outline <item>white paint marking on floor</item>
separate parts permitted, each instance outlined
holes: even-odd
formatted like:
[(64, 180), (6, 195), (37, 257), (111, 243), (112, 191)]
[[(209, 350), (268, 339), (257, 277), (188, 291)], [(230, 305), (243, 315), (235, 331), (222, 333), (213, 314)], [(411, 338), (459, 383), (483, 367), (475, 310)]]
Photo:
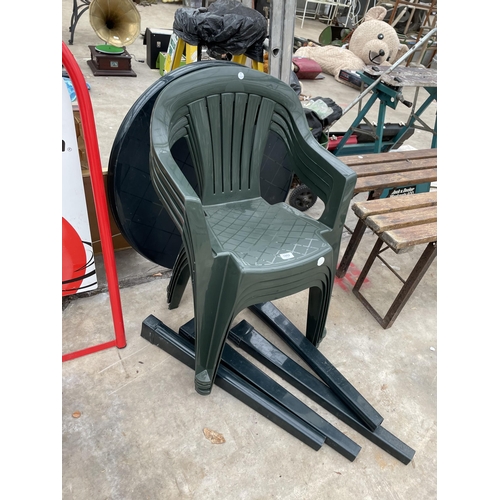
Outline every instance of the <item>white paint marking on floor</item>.
[[(136, 377), (119, 387), (115, 390), (109, 393), (108, 395), (112, 395), (114, 394), (123, 388), (127, 386), (138, 379), (138, 378), (142, 377), (143, 373), (141, 373)], [(165, 358), (167, 359), (164, 359), (160, 362), (153, 366), (151, 369), (152, 370), (159, 366), (165, 362), (170, 358)]]
[(117, 362), (113, 363), (105, 368), (98, 372), (99, 374), (103, 372), (121, 362), (127, 359), (141, 351), (151, 346), (147, 345), (135, 352), (130, 354), (130, 355), (120, 359)]

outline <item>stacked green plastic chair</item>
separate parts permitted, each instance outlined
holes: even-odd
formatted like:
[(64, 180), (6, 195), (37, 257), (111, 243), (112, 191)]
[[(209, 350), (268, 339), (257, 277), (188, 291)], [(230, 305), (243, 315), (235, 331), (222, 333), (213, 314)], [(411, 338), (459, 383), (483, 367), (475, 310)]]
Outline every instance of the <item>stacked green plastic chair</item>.
[[(159, 197), (181, 234), (183, 246), (175, 264), (168, 294), (169, 308), (177, 308), (190, 275), (192, 283), (195, 323), (195, 388), (199, 394), (210, 394), (213, 385), (228, 331), (235, 316), (248, 306), (285, 297), (309, 288), (306, 336), (316, 346), (323, 336), (333, 285), (343, 226), (356, 179), (355, 173), (319, 144), (311, 134), (299, 98), (290, 86), (269, 75), (234, 63), (222, 62), (215, 66), (204, 66), (172, 81), (156, 100), (151, 119), (151, 140), (150, 171), (153, 185)], [(270, 205), (260, 196), (260, 168), (269, 131), (277, 132), (290, 151), (295, 174), (326, 204), (322, 216), (316, 220), (284, 203)], [(183, 137), (187, 142), (198, 180), (198, 196), (171, 155), (171, 147)]]

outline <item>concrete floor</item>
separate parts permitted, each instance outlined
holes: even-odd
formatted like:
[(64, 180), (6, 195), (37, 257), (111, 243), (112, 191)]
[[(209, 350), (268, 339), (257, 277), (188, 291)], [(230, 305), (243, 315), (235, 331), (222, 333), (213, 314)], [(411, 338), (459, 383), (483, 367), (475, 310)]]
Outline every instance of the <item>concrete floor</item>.
[[(124, 349), (111, 348), (62, 364), (62, 496), (63, 500), (98, 499), (128, 500), (145, 499), (294, 499), (388, 500), (437, 498), (437, 259), (431, 267), (391, 329), (384, 331), (351, 292), (354, 277), (363, 265), (375, 239), (367, 233), (345, 278), (335, 284), (327, 326), (328, 332), (319, 349), (384, 417), (384, 426), (417, 452), (409, 465), (403, 465), (263, 367), (262, 369), (363, 448), (353, 463), (325, 445), (316, 452), (218, 387), (207, 398), (194, 391), (193, 371), (140, 336), (142, 321), (151, 314), (176, 331), (193, 316), (192, 296), (189, 287), (178, 310), (167, 310), (166, 291), (170, 272), (144, 259), (131, 249), (116, 252), (127, 344)], [(87, 12), (79, 21), (71, 49), (90, 87), (103, 167), (106, 168), (112, 143), (122, 120), (132, 104), (161, 75), (143, 63), (131, 61), (137, 77), (94, 77), (85, 60), (90, 58), (88, 46), (101, 43), (90, 26)], [(62, 349), (64, 354), (113, 339), (113, 325), (102, 259), (97, 256), (98, 293), (62, 301)], [(363, 290), (383, 312), (398, 292), (401, 283), (379, 261), (375, 265)], [(330, 97), (344, 109), (359, 93), (327, 76), (322, 80), (303, 82), (306, 95)], [(142, 34), (146, 28), (170, 28), (177, 5), (161, 3), (139, 7)], [(306, 295), (302, 293), (274, 302), (289, 319), (304, 332)], [(235, 320), (246, 319), (263, 335), (296, 360), (296, 355), (248, 309)], [(418, 250), (399, 256), (391, 255), (391, 261), (405, 276), (420, 255)], [(325, 25), (307, 20), (302, 30), (297, 20), (295, 34), (316, 40)], [(430, 134), (418, 130), (404, 145), (418, 149), (430, 148)], [(72, 0), (62, 0), (62, 41), (68, 41)], [(139, 37), (127, 50), (138, 59), (146, 59), (146, 47)], [(212, 444), (203, 434), (204, 427), (224, 435), (224, 444)], [(335, 124), (344, 131), (356, 116), (356, 107)], [(401, 107), (385, 121), (406, 121), (407, 108)], [(319, 201), (309, 212), (315, 218), (322, 208)], [(436, 111), (435, 103), (428, 108), (427, 118), (431, 119)], [(345, 232), (341, 251), (345, 249), (349, 236)], [(406, 98), (410, 101), (415, 89), (408, 89)], [(352, 226), (354, 217), (350, 210), (347, 223)]]

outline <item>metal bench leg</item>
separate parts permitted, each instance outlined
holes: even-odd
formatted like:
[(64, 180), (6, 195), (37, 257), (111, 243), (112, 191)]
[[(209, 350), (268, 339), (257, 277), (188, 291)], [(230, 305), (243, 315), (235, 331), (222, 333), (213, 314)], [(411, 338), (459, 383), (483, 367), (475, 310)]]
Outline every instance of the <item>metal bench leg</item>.
[(413, 292), (421, 280), (432, 263), (437, 254), (437, 242), (432, 242), (428, 244), (403, 286), (396, 298), (386, 314), (383, 318), (360, 293), (360, 289), (375, 259), (379, 253), (383, 242), (379, 237), (353, 289), (353, 293), (375, 318), (385, 330), (391, 327)]
[(78, 22), (80, 18), (89, 8), (90, 4), (90, 0), (82, 0), (83, 3), (79, 5), (77, 4), (77, 0), (73, 0), (73, 10), (70, 23), (69, 32), (71, 33), (69, 41), (68, 40), (69, 45), (73, 45), (74, 37), (74, 33)]
[(338, 267), (336, 273), (336, 278), (342, 278), (344, 277), (358, 247), (364, 233), (367, 227), (361, 219), (358, 221), (353, 233)]

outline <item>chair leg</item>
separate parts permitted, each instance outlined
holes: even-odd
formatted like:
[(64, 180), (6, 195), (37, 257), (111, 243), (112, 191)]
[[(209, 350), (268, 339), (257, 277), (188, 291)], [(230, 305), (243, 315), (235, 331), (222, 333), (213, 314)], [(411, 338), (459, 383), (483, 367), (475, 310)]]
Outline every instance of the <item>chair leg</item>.
[(327, 280), (331, 283), (326, 283), (321, 287), (311, 287), (309, 291), (308, 311), (307, 316), (306, 337), (314, 346), (318, 347), (325, 334), (325, 328), (332, 291), (333, 280)]
[(193, 291), (195, 315), (195, 390), (202, 395), (210, 395), (222, 354), (223, 349), (231, 323), (236, 315), (235, 309), (238, 293), (238, 281), (235, 277), (235, 273), (227, 270), (227, 263), (219, 263), (222, 259), (216, 260), (209, 281), (204, 284), (198, 275), (193, 287)]
[(184, 247), (182, 247), (177, 257), (173, 267), (172, 274), (167, 290), (167, 301), (169, 309), (174, 309), (178, 307), (190, 277), (190, 273), (186, 253)]
[(303, 13), (302, 21), (301, 26), (301, 30), (303, 27), (304, 22), (307, 9), (308, 3), (308, 1), (306, 0)]

